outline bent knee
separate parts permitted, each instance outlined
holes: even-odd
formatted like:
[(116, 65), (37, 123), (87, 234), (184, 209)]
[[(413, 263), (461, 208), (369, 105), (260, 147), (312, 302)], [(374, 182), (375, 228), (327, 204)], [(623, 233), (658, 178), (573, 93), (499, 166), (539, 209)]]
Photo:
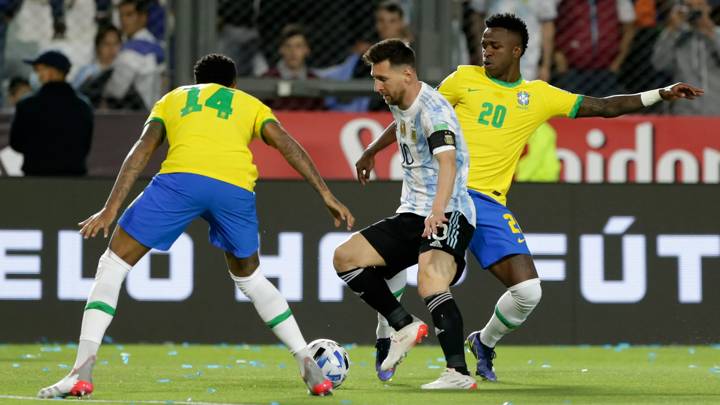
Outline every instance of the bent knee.
[(515, 285), (510, 288), (510, 291), (514, 299), (518, 304), (527, 309), (532, 309), (538, 305), (542, 297), (542, 290), (540, 280), (539, 278), (534, 278)]
[(343, 243), (335, 249), (333, 259), (333, 264), (336, 272), (341, 272), (348, 271), (359, 266), (354, 265), (355, 263), (355, 253), (351, 247), (347, 243)]

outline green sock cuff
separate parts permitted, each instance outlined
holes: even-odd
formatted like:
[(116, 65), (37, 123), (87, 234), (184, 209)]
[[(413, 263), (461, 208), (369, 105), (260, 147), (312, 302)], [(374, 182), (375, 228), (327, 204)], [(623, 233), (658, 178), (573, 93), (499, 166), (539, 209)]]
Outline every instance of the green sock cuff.
[(266, 323), (267, 326), (272, 329), (278, 325), (292, 316), (292, 312), (290, 308), (289, 307), (286, 311), (267, 322)]
[(510, 329), (514, 329), (518, 327), (520, 325), (516, 325), (507, 320), (502, 314), (499, 310), (497, 306), (495, 308), (495, 314), (500, 321), (508, 328)]
[(87, 304), (85, 308), (86, 312), (88, 310), (94, 309), (99, 310), (108, 314), (111, 316), (115, 316), (116, 312), (115, 308), (114, 308), (106, 303), (101, 301), (92, 301)]

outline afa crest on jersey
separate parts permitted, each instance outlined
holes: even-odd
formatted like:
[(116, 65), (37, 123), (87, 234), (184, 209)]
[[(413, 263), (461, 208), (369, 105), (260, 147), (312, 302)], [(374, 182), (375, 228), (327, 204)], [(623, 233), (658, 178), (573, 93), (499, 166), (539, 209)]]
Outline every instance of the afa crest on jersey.
[(525, 91), (521, 91), (517, 93), (517, 101), (520, 108), (527, 108), (530, 102), (530, 94)]

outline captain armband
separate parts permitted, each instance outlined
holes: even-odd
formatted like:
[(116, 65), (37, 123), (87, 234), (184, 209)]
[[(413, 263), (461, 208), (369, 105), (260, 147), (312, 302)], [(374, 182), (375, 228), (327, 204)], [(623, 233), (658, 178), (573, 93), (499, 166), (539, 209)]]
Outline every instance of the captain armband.
[(437, 132), (432, 133), (428, 139), (428, 143), (430, 148), (431, 153), (434, 155), (448, 150), (452, 150), (456, 149), (455, 139), (455, 135), (452, 131), (448, 130), (435, 131)]

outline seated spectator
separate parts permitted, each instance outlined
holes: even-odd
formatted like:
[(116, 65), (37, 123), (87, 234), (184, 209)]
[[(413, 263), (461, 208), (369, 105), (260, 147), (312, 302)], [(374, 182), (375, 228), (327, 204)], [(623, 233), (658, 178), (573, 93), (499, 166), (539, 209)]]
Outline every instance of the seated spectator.
[(28, 80), (24, 78), (20, 77), (14, 77), (10, 79), (8, 87), (8, 100), (9, 106), (14, 108), (15, 106), (23, 97), (32, 92), (32, 89)]
[[(404, 18), (404, 9), (394, 1), (382, 1), (375, 10), (375, 34), (368, 40), (361, 40), (354, 46), (350, 55), (339, 65), (316, 71), (319, 77), (337, 80), (370, 79), (370, 68), (360, 59), (373, 42), (386, 39), (399, 38), (411, 44), (413, 37)], [(326, 104), (330, 110), (355, 112), (372, 111), (384, 111), (388, 108), (380, 95), (375, 93), (370, 97), (361, 97), (352, 99), (348, 102), (332, 97), (327, 99)]]
[(164, 61), (164, 51), (154, 36), (146, 27), (148, 19), (148, 2), (141, 0), (122, 0), (119, 5), (121, 28), (126, 39), (113, 65), (113, 71), (105, 87), (103, 96), (107, 98), (110, 108), (140, 109), (149, 110), (161, 96), (162, 65)]
[(267, 62), (261, 51), (261, 39), (257, 24), (262, 0), (218, 0), (217, 8), (218, 12), (218, 51), (229, 56), (236, 64), (238, 76), (242, 77), (262, 75), (268, 68)]
[(73, 87), (89, 98), (94, 107), (100, 107), (104, 104), (102, 98), (104, 88), (112, 73), (112, 65), (118, 55), (121, 45), (121, 35), (119, 30), (111, 25), (100, 27), (95, 38), (95, 60), (90, 64), (84, 66), (79, 69), (72, 82)]
[(10, 147), (24, 156), (22, 170), (25, 175), (50, 176), (78, 176), (85, 175), (87, 171), (86, 161), (90, 148), (93, 129), (93, 111), (86, 99), (80, 97), (65, 80), (71, 66), (69, 59), (62, 53), (55, 51), (49, 51), (39, 55), (36, 59), (24, 61), (32, 66), (41, 86), (37, 92), (19, 101), (10, 129)]
[(634, 22), (636, 18), (633, 5), (631, 0), (607, 0), (585, 1), (563, 0), (559, 3), (556, 24), (556, 68), (558, 76), (554, 83), (559, 87), (575, 93), (585, 94), (596, 97), (602, 97), (626, 92), (618, 78), (619, 71), (629, 53), (635, 31)]
[[(299, 80), (313, 79), (318, 78), (313, 72), (309, 70), (306, 64), (306, 60), (311, 51), (305, 34), (301, 26), (293, 24), (289, 24), (283, 29), (281, 35), (279, 51), (281, 59), (274, 68), (271, 69), (263, 75), (264, 77), (279, 78), (289, 80)], [(269, 106), (275, 110), (319, 110), (324, 109), (324, 102), (322, 98), (300, 97), (285, 97), (267, 101)]]
[(720, 30), (710, 17), (710, 8), (707, 0), (686, 0), (672, 9), (666, 27), (661, 33), (656, 43), (652, 57), (652, 62), (655, 68), (671, 73), (674, 81), (682, 81), (703, 88), (705, 92), (702, 103), (691, 103), (686, 100), (677, 100), (670, 105), (671, 113), (687, 115), (716, 115), (720, 114), (720, 50)]

